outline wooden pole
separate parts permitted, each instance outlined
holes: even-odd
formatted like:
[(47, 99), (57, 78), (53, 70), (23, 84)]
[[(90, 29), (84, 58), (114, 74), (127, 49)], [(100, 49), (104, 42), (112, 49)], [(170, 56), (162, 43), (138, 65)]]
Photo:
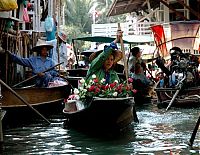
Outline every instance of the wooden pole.
[(10, 91), (18, 98), (25, 104), (30, 108), (42, 118), (49, 124), (51, 124), (51, 122), (49, 121), (41, 114), (35, 109), (25, 100), (16, 92), (5, 83), (0, 79), (0, 83), (3, 85)]
[[(60, 47), (58, 32), (59, 34), (60, 28), (60, 0), (58, 0), (57, 3), (57, 20), (58, 18), (57, 25), (57, 51), (58, 59), (58, 63), (60, 63), (60, 49), (59, 45)], [(59, 76), (60, 74), (60, 65), (58, 71), (59, 69)]]
[(191, 137), (189, 143), (190, 146), (192, 146), (197, 132), (200, 124), (200, 115), (199, 117), (196, 124)]
[(179, 83), (179, 88), (180, 89), (176, 90), (176, 92), (170, 102), (166, 109), (166, 111), (169, 109), (177, 96), (181, 89), (183, 84), (183, 82), (186, 78), (185, 76)]
[[(120, 38), (121, 50), (123, 54), (124, 65), (124, 69), (126, 77), (127, 85), (128, 83), (128, 70), (126, 57), (125, 53), (123, 40), (121, 36)], [(121, 31), (120, 23), (118, 23), (118, 31)]]

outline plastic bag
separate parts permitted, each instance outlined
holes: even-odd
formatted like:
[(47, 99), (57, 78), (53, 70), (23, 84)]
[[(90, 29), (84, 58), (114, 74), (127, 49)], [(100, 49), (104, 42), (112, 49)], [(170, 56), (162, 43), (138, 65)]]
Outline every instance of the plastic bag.
[(29, 22), (30, 20), (27, 10), (27, 8), (24, 8), (23, 13), (23, 19), (25, 22)]
[(53, 18), (49, 16), (47, 16), (47, 18), (45, 20), (45, 30), (48, 32), (52, 32), (54, 24), (53, 23)]
[(15, 0), (0, 0), (0, 11), (10, 11), (18, 8), (17, 1)]

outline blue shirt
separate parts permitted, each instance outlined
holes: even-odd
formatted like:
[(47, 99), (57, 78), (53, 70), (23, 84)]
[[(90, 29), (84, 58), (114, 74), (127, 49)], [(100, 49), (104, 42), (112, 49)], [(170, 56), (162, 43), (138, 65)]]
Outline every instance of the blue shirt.
[[(11, 57), (13, 61), (17, 63), (26, 67), (28, 67), (32, 69), (33, 74), (36, 74), (44, 71), (54, 66), (55, 66), (53, 60), (47, 57), (46, 59), (43, 59), (39, 56), (35, 56), (28, 58), (22, 58), (14, 54), (11, 54)], [(53, 78), (57, 76), (58, 74), (56, 70), (54, 69), (51, 70), (45, 73), (45, 76), (43, 77), (37, 77), (36, 80), (36, 86), (40, 86), (38, 87), (44, 86), (44, 87), (48, 86), (48, 82), (53, 81)]]

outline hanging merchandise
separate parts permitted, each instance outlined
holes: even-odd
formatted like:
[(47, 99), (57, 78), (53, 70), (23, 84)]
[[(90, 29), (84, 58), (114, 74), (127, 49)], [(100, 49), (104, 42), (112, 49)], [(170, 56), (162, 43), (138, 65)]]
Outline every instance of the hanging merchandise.
[(26, 23), (30, 21), (29, 14), (28, 16), (27, 8), (24, 8), (23, 11), (23, 19)]
[(18, 8), (18, 5), (16, 0), (0, 0), (0, 11), (10, 11)]
[(48, 32), (52, 32), (54, 25), (54, 23), (52, 22), (54, 22), (52, 17), (51, 16), (47, 16), (47, 18), (45, 20), (45, 30)]

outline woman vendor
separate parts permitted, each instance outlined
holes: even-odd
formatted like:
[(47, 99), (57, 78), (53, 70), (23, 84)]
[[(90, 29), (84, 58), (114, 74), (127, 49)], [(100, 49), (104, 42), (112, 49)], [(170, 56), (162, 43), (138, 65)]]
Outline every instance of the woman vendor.
[(92, 61), (89, 69), (86, 76), (86, 82), (89, 82), (91, 78), (92, 80), (92, 75), (95, 74), (98, 79), (98, 80), (105, 79), (105, 84), (109, 84), (114, 82), (116, 80), (120, 81), (116, 71), (113, 69), (115, 64), (120, 60), (121, 60), (123, 56), (121, 51), (118, 48), (116, 43), (119, 41), (120, 37), (122, 37), (122, 31), (119, 31), (118, 30), (116, 39), (108, 46), (105, 46), (103, 51), (99, 51), (92, 54), (89, 59)]
[(10, 52), (8, 52), (12, 60), (13, 61), (23, 66), (31, 68), (34, 75), (37, 74), (36, 80), (35, 83), (36, 87), (47, 87), (49, 83), (50, 82), (54, 81), (54, 80), (58, 75), (58, 73), (55, 68), (49, 71), (44, 73), (43, 71), (44, 71), (55, 66), (54, 61), (50, 58), (48, 56), (48, 51), (54, 47), (42, 40), (38, 40), (38, 41), (35, 47), (32, 48), (32, 51), (34, 51), (38, 52), (39, 56), (32, 56), (28, 58), (23, 58), (17, 55)]

